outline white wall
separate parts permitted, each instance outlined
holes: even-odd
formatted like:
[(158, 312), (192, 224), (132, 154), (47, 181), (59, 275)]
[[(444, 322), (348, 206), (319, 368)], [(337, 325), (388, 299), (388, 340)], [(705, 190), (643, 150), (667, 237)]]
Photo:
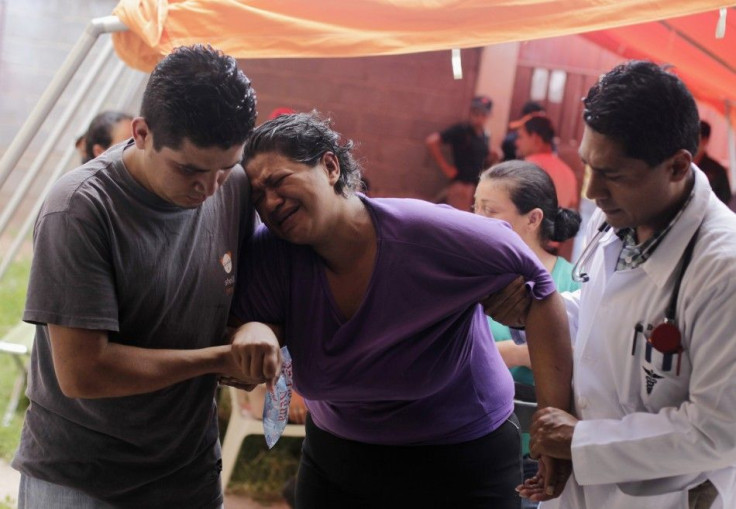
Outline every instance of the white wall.
[(500, 154), (500, 145), (507, 131), (510, 114), (510, 106), (513, 94), (520, 43), (514, 42), (488, 46), (484, 48), (481, 58), (476, 87), (476, 93), (490, 96), (494, 103), (492, 115), (488, 122), (488, 128), (491, 133), (492, 147)]

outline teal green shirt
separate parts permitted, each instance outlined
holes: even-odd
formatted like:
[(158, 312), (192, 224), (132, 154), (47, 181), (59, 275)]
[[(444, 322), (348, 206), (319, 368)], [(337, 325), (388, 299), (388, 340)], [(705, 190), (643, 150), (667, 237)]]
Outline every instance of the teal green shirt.
[[(563, 258), (558, 257), (551, 273), (552, 278), (556, 285), (558, 291), (574, 291), (580, 288), (580, 283), (573, 281), (572, 276), (573, 265)], [(530, 385), (534, 385), (533, 373), (530, 369), (524, 366), (509, 368), (513, 378), (516, 382)], [(489, 316), (488, 320), (494, 340), (497, 342), (511, 339), (511, 334), (509, 328), (499, 323), (494, 321)], [(529, 435), (525, 433), (522, 436), (522, 454), (529, 454)]]

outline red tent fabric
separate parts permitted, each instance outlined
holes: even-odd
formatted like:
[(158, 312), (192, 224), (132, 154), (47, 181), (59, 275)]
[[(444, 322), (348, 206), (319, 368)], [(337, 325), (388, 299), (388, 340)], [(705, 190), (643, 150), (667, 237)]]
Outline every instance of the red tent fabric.
[[(730, 13), (726, 18), (724, 38), (716, 38), (716, 29), (719, 19), (718, 11), (704, 13), (642, 24), (638, 24), (582, 34), (586, 38), (626, 58), (647, 59), (671, 65), (699, 100), (708, 103), (721, 113), (725, 113), (726, 101), (730, 101), (736, 107), (736, 9), (729, 9)], [(731, 110), (732, 119), (736, 120), (735, 112)]]

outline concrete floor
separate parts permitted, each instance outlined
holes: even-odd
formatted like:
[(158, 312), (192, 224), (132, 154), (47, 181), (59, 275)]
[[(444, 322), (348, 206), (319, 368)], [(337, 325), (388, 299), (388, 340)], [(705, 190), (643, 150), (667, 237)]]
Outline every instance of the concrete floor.
[(20, 473), (10, 467), (4, 460), (0, 459), (0, 502), (11, 502), (15, 503), (17, 499), (18, 489), (20, 478)]

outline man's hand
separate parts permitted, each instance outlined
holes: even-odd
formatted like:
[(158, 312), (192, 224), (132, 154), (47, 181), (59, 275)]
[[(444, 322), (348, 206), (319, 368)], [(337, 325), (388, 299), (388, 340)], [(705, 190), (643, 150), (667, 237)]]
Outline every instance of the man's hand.
[(523, 277), (519, 276), (503, 289), (485, 298), (481, 302), (486, 314), (498, 322), (510, 327), (524, 327), (526, 319), (532, 300), (527, 288)]
[[(237, 366), (238, 374), (232, 377), (243, 380), (247, 383), (258, 382), (265, 382), (270, 391), (281, 372), (282, 359), (279, 341), (273, 329), (266, 324), (255, 322), (250, 322), (240, 326), (233, 336), (231, 345), (234, 364)], [(226, 377), (229, 373), (223, 373)]]
[(240, 379), (232, 377), (221, 376), (218, 378), (218, 382), (220, 385), (231, 386), (237, 389), (243, 390), (249, 392), (253, 390), (258, 384), (249, 383)]
[(537, 501), (543, 501), (558, 497), (561, 493), (572, 471), (571, 454), (571, 447), (573, 432), (578, 419), (566, 412), (557, 408), (546, 407), (535, 412), (530, 429), (531, 438), (530, 443), (530, 452), (532, 457), (540, 458), (539, 465), (539, 470), (536, 476), (527, 480), (521, 485), (516, 488), (521, 497)]
[(531, 438), (530, 443), (530, 450), (532, 457), (547, 456), (554, 458), (571, 460), (571, 446), (574, 429), (578, 421), (574, 416), (558, 408), (546, 407), (535, 412), (530, 429)]
[(539, 470), (536, 476), (526, 480), (522, 485), (517, 486), (516, 490), (522, 498), (527, 498), (538, 502), (552, 499), (560, 496), (572, 472), (572, 465), (570, 461), (551, 458), (547, 456), (540, 458), (539, 465)]

